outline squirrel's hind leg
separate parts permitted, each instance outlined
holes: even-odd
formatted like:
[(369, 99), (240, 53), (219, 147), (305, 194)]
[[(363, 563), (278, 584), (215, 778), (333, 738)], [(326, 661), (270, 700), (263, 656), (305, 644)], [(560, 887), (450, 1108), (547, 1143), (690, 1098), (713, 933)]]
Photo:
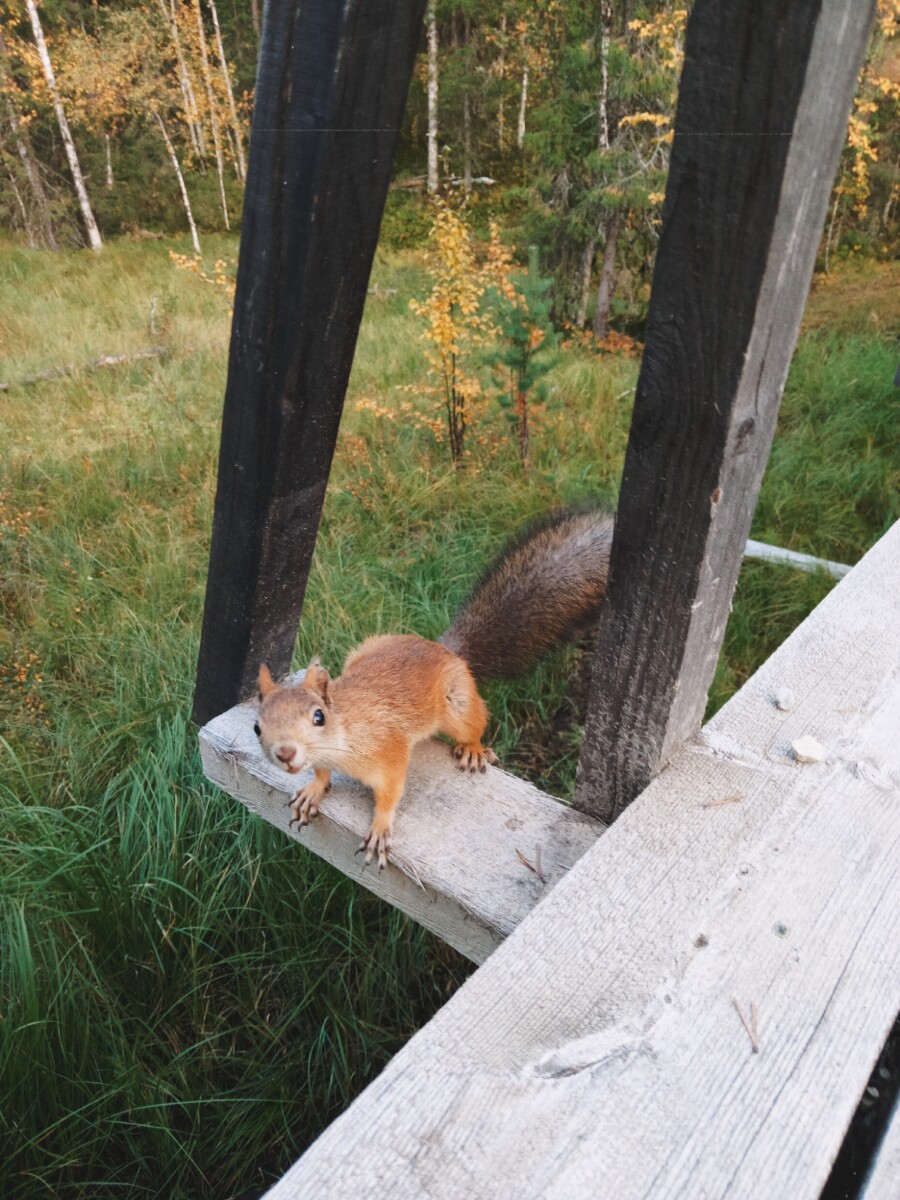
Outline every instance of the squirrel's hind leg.
[(461, 771), (484, 773), (488, 764), (495, 765), (499, 762), (493, 751), (482, 744), (488, 718), (488, 709), (478, 692), (473, 676), (461, 660), (449, 680), (446, 690), (446, 710), (439, 731), (454, 739), (456, 744), (452, 752)]

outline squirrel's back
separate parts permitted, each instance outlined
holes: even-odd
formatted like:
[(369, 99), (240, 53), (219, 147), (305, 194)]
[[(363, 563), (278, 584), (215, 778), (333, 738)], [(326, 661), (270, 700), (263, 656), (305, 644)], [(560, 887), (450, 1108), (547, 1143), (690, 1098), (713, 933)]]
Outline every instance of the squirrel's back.
[(528, 527), (506, 546), (496, 561), (488, 568), (458, 611), (449, 630), (438, 640), (465, 660), (477, 679), (506, 678), (522, 673), (563, 642), (569, 641), (596, 622), (606, 589), (614, 522), (611, 514), (595, 508), (558, 509)]

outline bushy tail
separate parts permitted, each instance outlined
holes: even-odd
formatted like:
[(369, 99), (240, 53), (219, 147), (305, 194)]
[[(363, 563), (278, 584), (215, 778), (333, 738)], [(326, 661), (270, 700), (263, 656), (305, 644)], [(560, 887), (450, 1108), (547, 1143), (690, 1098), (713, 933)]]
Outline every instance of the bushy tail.
[(557, 646), (572, 639), (596, 621), (606, 588), (614, 522), (612, 515), (599, 509), (560, 509), (525, 528), (505, 549), (479, 580), (459, 610), (451, 626), (439, 641), (465, 660), (478, 680), (513, 677), (525, 672)]

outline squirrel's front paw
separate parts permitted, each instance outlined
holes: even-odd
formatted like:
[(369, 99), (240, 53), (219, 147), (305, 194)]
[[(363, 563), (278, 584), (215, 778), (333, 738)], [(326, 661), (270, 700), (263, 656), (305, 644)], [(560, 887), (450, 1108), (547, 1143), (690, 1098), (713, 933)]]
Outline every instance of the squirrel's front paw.
[(459, 743), (454, 747), (453, 754), (461, 771), (485, 773), (487, 764), (497, 765), (499, 760), (492, 750), (482, 746), (478, 743)]
[(364, 865), (368, 866), (377, 854), (379, 868), (383, 870), (387, 863), (388, 853), (391, 847), (391, 822), (379, 818), (376, 814), (369, 831), (357, 849), (356, 853), (366, 852)]
[(325, 784), (315, 777), (310, 783), (297, 791), (290, 805), (293, 815), (289, 822), (289, 826), (297, 821), (301, 827), (307, 825), (318, 813), (318, 807), (321, 800), (330, 787), (330, 783)]

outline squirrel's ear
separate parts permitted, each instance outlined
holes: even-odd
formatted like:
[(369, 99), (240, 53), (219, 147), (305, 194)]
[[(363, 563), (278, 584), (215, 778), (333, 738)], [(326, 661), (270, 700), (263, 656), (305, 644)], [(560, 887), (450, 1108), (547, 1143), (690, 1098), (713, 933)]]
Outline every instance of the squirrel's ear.
[(260, 668), (258, 677), (259, 699), (262, 700), (279, 689), (273, 679), (267, 665), (263, 664)]
[(314, 658), (307, 667), (304, 684), (319, 693), (327, 703), (328, 697), (328, 686), (330, 682), (329, 674), (318, 658)]

